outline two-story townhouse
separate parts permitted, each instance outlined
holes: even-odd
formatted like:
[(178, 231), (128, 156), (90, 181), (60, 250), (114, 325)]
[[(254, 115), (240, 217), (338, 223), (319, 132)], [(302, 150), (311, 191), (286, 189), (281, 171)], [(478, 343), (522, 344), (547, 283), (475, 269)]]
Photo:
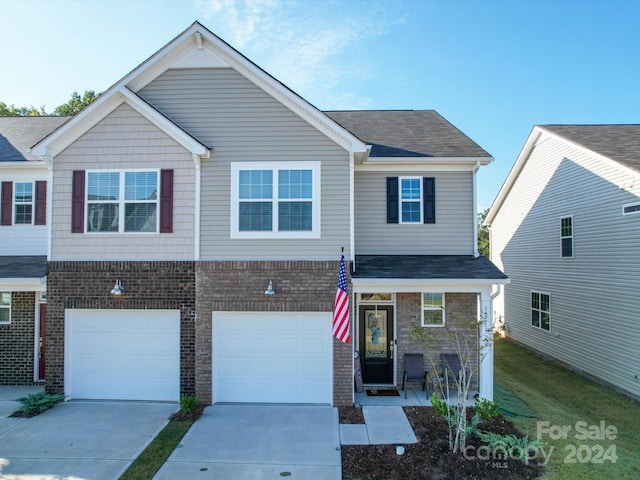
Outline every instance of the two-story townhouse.
[[(392, 386), (402, 380), (401, 352), (426, 349), (409, 338), (412, 325), (441, 330), (455, 328), (456, 319), (491, 318), (491, 295), (507, 277), (477, 252), (475, 237), (475, 172), (492, 157), (435, 112), (321, 112), (196, 22), (33, 149), (53, 170), (51, 241), (49, 256), (47, 341), (48, 347), (47, 388), (77, 398), (177, 400), (181, 393), (195, 394), (204, 402), (265, 402), (351, 404), (354, 395), (353, 350), (367, 347), (365, 330), (377, 319), (380, 332), (375, 353), (365, 357), (365, 383)], [(340, 254), (348, 259), (353, 341), (347, 345), (330, 336)], [(481, 359), (480, 391), (484, 397), (492, 397), (492, 359), (490, 348)]]
[(640, 302), (637, 292), (640, 279), (640, 125), (606, 124), (602, 125), (542, 125), (534, 126), (484, 222), (490, 227), (491, 259), (513, 279), (496, 300), (495, 312), (507, 336), (563, 363), (573, 369), (635, 397), (640, 397), (640, 367), (638, 317)]
[(45, 349), (44, 326), (46, 322), (45, 300), (47, 263), (47, 195), (49, 176), (47, 165), (29, 154), (28, 149), (45, 135), (65, 122), (68, 117), (0, 117), (0, 384), (30, 384), (36, 381), (45, 381)]

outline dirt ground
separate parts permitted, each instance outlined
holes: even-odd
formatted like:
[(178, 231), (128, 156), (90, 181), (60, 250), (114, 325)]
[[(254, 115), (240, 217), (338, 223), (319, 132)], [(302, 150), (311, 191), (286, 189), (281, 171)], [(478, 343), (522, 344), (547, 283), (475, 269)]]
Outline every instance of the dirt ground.
[[(542, 467), (533, 462), (526, 463), (513, 459), (475, 459), (475, 453), (482, 444), (477, 438), (467, 439), (468, 453), (467, 458), (461, 454), (449, 453), (447, 424), (444, 419), (436, 415), (431, 407), (403, 407), (418, 440), (418, 444), (404, 444), (405, 453), (397, 456), (396, 445), (342, 445), (342, 464), (343, 480), (413, 480), (514, 479), (534, 479), (542, 475)], [(497, 433), (521, 435), (510, 421), (500, 416), (480, 425), (481, 430)], [(361, 409), (348, 407), (339, 409), (340, 423), (364, 423)]]

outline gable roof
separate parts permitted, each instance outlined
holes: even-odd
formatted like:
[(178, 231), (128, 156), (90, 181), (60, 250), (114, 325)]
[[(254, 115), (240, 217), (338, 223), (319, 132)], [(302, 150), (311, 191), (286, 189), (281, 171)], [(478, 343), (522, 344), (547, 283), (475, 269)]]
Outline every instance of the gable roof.
[[(136, 103), (136, 93), (170, 68), (229, 67), (235, 70), (279, 101), (348, 151), (364, 155), (367, 151), (367, 146), (358, 138), (245, 57), (197, 21), (111, 87), (93, 102), (74, 117), (73, 120), (34, 146), (33, 153), (40, 156), (53, 155), (61, 151), (122, 103)], [(167, 121), (159, 125), (161, 129), (188, 148), (195, 154), (208, 157), (210, 147), (203, 144), (196, 145), (184, 138), (185, 130), (164, 116)], [(139, 112), (155, 123), (158, 118), (157, 111), (151, 112), (151, 108), (140, 101), (138, 105)], [(114, 97), (121, 96), (119, 102), (114, 101)]]
[(0, 162), (16, 162), (35, 160), (38, 159), (29, 153), (30, 147), (67, 121), (71, 117), (55, 116), (23, 116), (18, 117), (8, 116), (6, 117), (0, 116)]
[(532, 130), (493, 203), (484, 221), (484, 225), (490, 226), (527, 161), (533, 149), (542, 135), (550, 135), (577, 148), (585, 150), (606, 161), (613, 162), (624, 169), (631, 172), (640, 172), (640, 124), (605, 124), (595, 125), (573, 124), (550, 124), (548, 125), (535, 125)]
[(640, 172), (640, 124), (603, 124), (601, 125), (542, 125), (541, 128), (556, 134), (572, 142), (580, 145), (594, 152), (607, 157), (630, 168)]
[(489, 163), (492, 156), (434, 110), (369, 110), (365, 111), (324, 111), (328, 116), (353, 133), (372, 147), (369, 157), (418, 157), (473, 158), (482, 159)]

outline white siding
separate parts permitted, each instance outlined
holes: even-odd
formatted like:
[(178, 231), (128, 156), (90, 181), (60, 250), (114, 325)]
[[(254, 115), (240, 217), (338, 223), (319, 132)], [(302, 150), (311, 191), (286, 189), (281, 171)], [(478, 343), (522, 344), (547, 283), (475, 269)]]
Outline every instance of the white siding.
[[(169, 70), (139, 92), (141, 96), (213, 149), (211, 158), (203, 161), (202, 176), (201, 254), (202, 260), (251, 259), (301, 259), (314, 260), (335, 259), (340, 247), (349, 248), (349, 160), (348, 153), (273, 98), (233, 70), (222, 68)], [(299, 240), (267, 239), (230, 239), (230, 162), (256, 162), (307, 161), (321, 161), (321, 238)]]
[[(190, 153), (128, 106), (122, 105), (76, 141), (56, 158), (53, 191), (52, 261), (70, 260), (190, 260), (194, 258), (195, 168)], [(141, 168), (158, 169), (174, 169), (174, 201), (173, 234), (71, 234), (72, 170), (111, 169), (137, 169)]]
[(421, 176), (435, 177), (436, 197), (436, 224), (387, 224), (386, 189), (386, 177), (393, 176), (387, 172), (377, 172), (357, 171), (355, 177), (355, 226), (356, 252), (361, 255), (391, 254), (472, 255), (474, 250), (473, 181), (471, 172), (444, 172), (440, 173), (404, 172), (400, 176)]
[[(639, 200), (640, 189), (636, 187), (630, 191), (619, 187), (632, 179), (623, 170), (579, 151), (549, 136), (543, 136), (543, 140), (535, 147), (492, 225), (492, 260), (512, 279), (505, 291), (506, 324), (508, 335), (519, 341), (591, 375), (640, 396), (640, 368), (638, 314), (640, 310), (640, 215), (622, 216), (622, 205)], [(530, 290), (549, 293), (551, 297), (551, 332), (546, 332), (531, 326)], [(560, 253), (560, 217), (573, 215), (574, 258), (561, 258)]]
[[(18, 225), (4, 226), (0, 225), (0, 255), (5, 256), (42, 256), (47, 254), (47, 225), (31, 225)], [(31, 164), (22, 169), (18, 167), (10, 168), (2, 168), (0, 171), (0, 182), (6, 181), (17, 182), (24, 182), (47, 181), (48, 175), (46, 165), (36, 169), (35, 170)], [(34, 200), (32, 214), (35, 215), (35, 182), (34, 185)], [(47, 184), (47, 197), (50, 198), (50, 186)], [(47, 217), (47, 223), (51, 220)], [(14, 186), (14, 196), (15, 194), (15, 184)], [(15, 204), (13, 207), (15, 213)]]

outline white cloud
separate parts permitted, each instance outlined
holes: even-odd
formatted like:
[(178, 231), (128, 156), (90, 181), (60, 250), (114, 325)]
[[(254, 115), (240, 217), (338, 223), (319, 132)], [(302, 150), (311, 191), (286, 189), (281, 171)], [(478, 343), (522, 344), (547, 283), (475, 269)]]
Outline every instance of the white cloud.
[(386, 35), (392, 27), (404, 22), (405, 17), (376, 6), (374, 2), (245, 0), (198, 0), (198, 7), (211, 30), (284, 83), (320, 108), (366, 108), (372, 101), (348, 89), (351, 81), (364, 79), (371, 75), (372, 65), (366, 65), (356, 57), (355, 50), (359, 47), (366, 46), (366, 42)]

